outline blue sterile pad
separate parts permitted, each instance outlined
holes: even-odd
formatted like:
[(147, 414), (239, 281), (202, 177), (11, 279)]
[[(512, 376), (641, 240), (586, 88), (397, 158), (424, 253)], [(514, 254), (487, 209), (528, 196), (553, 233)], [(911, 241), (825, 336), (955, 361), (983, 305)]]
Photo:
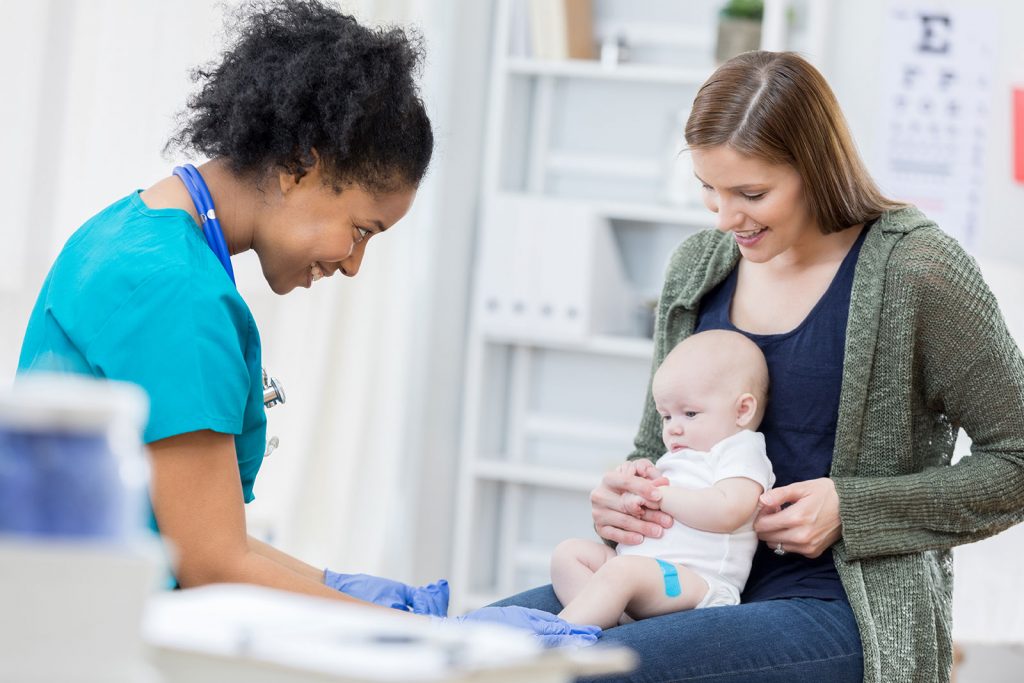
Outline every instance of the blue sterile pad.
[(678, 574), (676, 567), (672, 564), (663, 560), (657, 559), (658, 563), (662, 569), (666, 595), (669, 597), (678, 597), (681, 593), (681, 589)]

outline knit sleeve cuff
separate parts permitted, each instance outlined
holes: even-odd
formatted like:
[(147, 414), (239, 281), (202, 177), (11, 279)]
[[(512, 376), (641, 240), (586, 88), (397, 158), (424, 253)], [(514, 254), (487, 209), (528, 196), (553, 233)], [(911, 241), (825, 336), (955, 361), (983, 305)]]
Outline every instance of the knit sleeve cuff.
[(920, 525), (920, 521), (934, 514), (926, 488), (920, 482), (908, 481), (901, 477), (839, 477), (833, 479), (838, 496), (844, 543), (848, 559), (854, 560), (878, 556), (908, 553), (943, 544)]

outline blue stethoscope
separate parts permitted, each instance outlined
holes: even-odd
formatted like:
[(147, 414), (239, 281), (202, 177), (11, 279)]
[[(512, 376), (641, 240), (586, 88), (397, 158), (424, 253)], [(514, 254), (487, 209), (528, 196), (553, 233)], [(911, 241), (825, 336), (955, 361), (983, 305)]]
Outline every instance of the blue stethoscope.
[[(203, 234), (208, 245), (223, 267), (233, 283), (235, 283), (235, 277), (229, 253), (219, 221), (216, 214), (212, 197), (202, 176), (192, 164), (185, 164), (174, 168), (173, 172), (184, 184), (193, 202), (200, 219)], [(262, 368), (262, 376), (265, 408), (270, 408), (286, 401), (283, 387), (276, 378), (268, 375), (265, 368)], [(278, 446), (278, 437), (272, 437), (268, 443), (265, 458)]]
[(229, 253), (218, 218), (216, 216), (212, 197), (206, 184), (198, 170), (191, 164), (174, 167), (173, 174), (181, 179), (190, 195), (199, 216), (203, 234), (210, 248), (218, 259), (234, 284), (235, 278)]

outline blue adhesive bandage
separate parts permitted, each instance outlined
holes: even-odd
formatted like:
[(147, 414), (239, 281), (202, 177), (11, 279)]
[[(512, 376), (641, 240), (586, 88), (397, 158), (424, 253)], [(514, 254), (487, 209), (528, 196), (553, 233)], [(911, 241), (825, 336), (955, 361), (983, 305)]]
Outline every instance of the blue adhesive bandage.
[(669, 597), (677, 597), (681, 594), (681, 590), (677, 570), (673, 564), (659, 559), (656, 560), (662, 569), (666, 595)]

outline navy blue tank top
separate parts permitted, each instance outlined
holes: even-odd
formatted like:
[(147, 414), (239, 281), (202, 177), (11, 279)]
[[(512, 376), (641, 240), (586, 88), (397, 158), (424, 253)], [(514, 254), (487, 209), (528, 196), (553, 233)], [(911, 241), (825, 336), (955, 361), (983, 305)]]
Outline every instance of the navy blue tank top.
[[(847, 323), (854, 270), (861, 247), (870, 225), (866, 225), (845, 257), (827, 290), (804, 320), (794, 330), (781, 334), (760, 335), (739, 330), (730, 321), (730, 309), (737, 282), (737, 269), (702, 299), (696, 330), (723, 329), (738, 331), (754, 341), (765, 355), (770, 377), (770, 396), (759, 431), (764, 434), (768, 456), (773, 465), (777, 487), (830, 475), (838, 413)], [(741, 598), (744, 603), (784, 598), (803, 597), (847, 600), (830, 551), (813, 560), (795, 553), (778, 556), (762, 541), (757, 547), (750, 575)]]

